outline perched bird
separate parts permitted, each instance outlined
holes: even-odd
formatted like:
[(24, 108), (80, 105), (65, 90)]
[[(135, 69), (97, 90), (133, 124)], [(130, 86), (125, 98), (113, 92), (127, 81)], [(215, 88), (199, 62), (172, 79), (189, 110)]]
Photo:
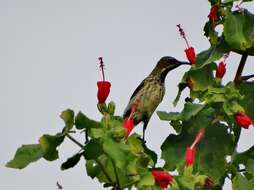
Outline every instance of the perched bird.
[(172, 57), (166, 56), (160, 59), (156, 66), (148, 76), (141, 82), (132, 95), (126, 108), (123, 115), (124, 119), (129, 117), (131, 113), (131, 109), (138, 99), (138, 103), (136, 111), (133, 115), (134, 124), (136, 125), (143, 121), (143, 139), (145, 142), (145, 131), (148, 123), (153, 113), (157, 107), (163, 99), (165, 92), (165, 79), (169, 71), (173, 70), (181, 65), (190, 65), (190, 62), (182, 62)]

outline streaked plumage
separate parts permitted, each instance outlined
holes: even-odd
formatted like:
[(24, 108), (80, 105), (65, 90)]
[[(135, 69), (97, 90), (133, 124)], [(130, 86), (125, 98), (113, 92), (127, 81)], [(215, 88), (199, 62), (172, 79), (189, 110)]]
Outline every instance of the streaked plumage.
[(165, 84), (164, 86), (165, 79), (169, 71), (173, 70), (174, 69), (183, 64), (190, 64), (187, 62), (181, 62), (172, 57), (167, 56), (160, 59), (156, 66), (153, 70), (140, 84), (133, 93), (125, 110), (123, 116), (125, 118), (129, 117), (129, 115), (131, 111), (132, 106), (136, 101), (137, 98), (139, 98), (139, 103), (136, 111), (133, 118), (136, 125), (143, 121), (144, 125), (143, 126), (143, 138), (144, 140), (145, 130), (150, 119), (153, 113), (158, 106), (162, 100), (165, 94)]

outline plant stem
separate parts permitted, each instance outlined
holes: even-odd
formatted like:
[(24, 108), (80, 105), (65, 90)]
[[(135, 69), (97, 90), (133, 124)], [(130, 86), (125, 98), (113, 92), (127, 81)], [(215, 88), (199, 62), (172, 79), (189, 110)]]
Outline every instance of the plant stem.
[[(99, 159), (95, 159), (96, 162), (100, 167), (102, 171), (106, 177), (109, 182), (112, 183), (113, 183), (113, 181), (110, 177), (102, 163), (101, 163)], [(83, 149), (84, 149), (84, 146), (69, 134), (67, 132), (66, 136), (73, 142)]]
[(75, 139), (69, 134), (67, 132), (66, 136), (72, 141), (76, 144), (83, 149), (84, 147), (82, 144)]
[(96, 162), (100, 167), (107, 179), (110, 183), (113, 183), (113, 180), (111, 179), (104, 166), (99, 159), (95, 159)]
[(235, 83), (239, 83), (241, 81), (241, 77), (243, 69), (245, 65), (248, 55), (249, 54), (243, 54), (237, 70), (234, 81)]
[(113, 165), (115, 175), (118, 188), (120, 189), (118, 190), (121, 190), (120, 183), (118, 175), (116, 166), (113, 160), (111, 160)]

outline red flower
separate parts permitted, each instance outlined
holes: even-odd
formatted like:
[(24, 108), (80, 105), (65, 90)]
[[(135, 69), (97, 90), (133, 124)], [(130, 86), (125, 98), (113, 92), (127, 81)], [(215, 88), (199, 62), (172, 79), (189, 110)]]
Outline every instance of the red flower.
[(185, 49), (185, 52), (187, 57), (191, 64), (195, 64), (195, 51), (193, 47), (188, 47), (190, 48)]
[(208, 17), (212, 22), (214, 22), (218, 20), (218, 14), (219, 6), (218, 5), (214, 5), (211, 9), (209, 14)]
[(181, 36), (185, 41), (187, 48), (186, 50), (185, 48), (185, 52), (187, 57), (191, 64), (195, 64), (195, 52), (194, 48), (190, 46), (185, 34), (184, 30), (183, 29), (179, 23), (178, 25), (176, 25), (178, 28), (179, 32)]
[(101, 57), (98, 58), (100, 62), (100, 66), (102, 73), (103, 81), (98, 81), (97, 84), (98, 88), (97, 97), (98, 101), (100, 104), (105, 103), (106, 100), (110, 92), (111, 83), (107, 81), (105, 81), (104, 66), (103, 58)]
[(125, 137), (126, 140), (133, 129), (134, 127), (134, 120), (132, 119), (125, 119), (123, 125), (123, 126), (126, 130)]
[(101, 105), (101, 103), (105, 103), (106, 100), (110, 92), (111, 83), (107, 81), (99, 81), (97, 82), (98, 90), (97, 95), (98, 101)]
[(226, 71), (226, 64), (223, 63), (225, 62), (220, 62), (218, 66), (217, 65), (216, 73), (216, 77), (219, 78), (223, 78), (224, 75)]
[(185, 166), (192, 166), (195, 160), (195, 149), (191, 149), (190, 147), (187, 147), (185, 154)]
[(172, 182), (173, 178), (173, 176), (171, 176), (168, 172), (156, 170), (153, 170), (152, 172), (152, 176), (153, 175), (156, 182), (161, 188), (167, 188), (169, 183)]
[(200, 130), (194, 141), (191, 146), (192, 147), (187, 147), (185, 154), (185, 166), (192, 166), (195, 160), (195, 147), (196, 145), (201, 139), (204, 135), (204, 131), (205, 133), (204, 129), (200, 129)]
[(242, 127), (247, 129), (250, 127), (248, 126), (252, 124), (252, 120), (244, 113), (242, 112), (238, 112), (240, 113), (236, 113), (234, 116), (236, 123)]

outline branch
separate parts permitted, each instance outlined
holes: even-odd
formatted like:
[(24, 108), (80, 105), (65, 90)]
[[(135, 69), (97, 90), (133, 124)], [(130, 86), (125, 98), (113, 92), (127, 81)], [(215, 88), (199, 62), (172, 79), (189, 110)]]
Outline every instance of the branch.
[(254, 77), (254, 74), (251, 75), (243, 76), (242, 75), (241, 80), (242, 80), (246, 81)]
[[(112, 183), (113, 183), (113, 181), (110, 177), (103, 165), (100, 161), (99, 159), (94, 160), (96, 161), (96, 162), (100, 167), (102, 171), (106, 177), (109, 182)], [(74, 138), (70, 135), (67, 133), (66, 136), (73, 142), (83, 149), (84, 149), (84, 146)]]
[(66, 136), (73, 142), (83, 149), (84, 149), (84, 146), (70, 135), (67, 133)]
[(239, 83), (241, 81), (241, 77), (243, 69), (245, 65), (248, 55), (249, 54), (243, 54), (237, 70), (234, 80), (235, 83)]

